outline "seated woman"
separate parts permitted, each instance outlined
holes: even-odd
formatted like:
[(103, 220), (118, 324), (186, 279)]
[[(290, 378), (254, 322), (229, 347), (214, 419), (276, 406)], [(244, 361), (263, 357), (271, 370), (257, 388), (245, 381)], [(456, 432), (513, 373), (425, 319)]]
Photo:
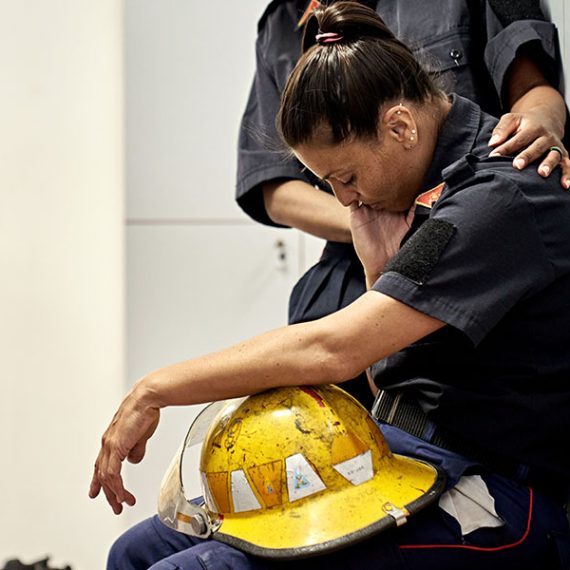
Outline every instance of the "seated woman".
[[(553, 178), (545, 180), (532, 169), (516, 171), (507, 157), (489, 157), (487, 143), (497, 121), (468, 100), (441, 92), (404, 44), (397, 40), (374, 11), (354, 2), (339, 2), (316, 12), (316, 33), (305, 37), (304, 53), (285, 87), (279, 117), (280, 132), (296, 157), (319, 178), (330, 185), (338, 201), (349, 209), (352, 235), (370, 289), (349, 306), (329, 316), (269, 332), (222, 351), (160, 369), (142, 378), (125, 398), (104, 435), (90, 490), (91, 498), (102, 490), (116, 514), (136, 498), (125, 489), (120, 475), (122, 460), (140, 461), (164, 407), (200, 403), (259, 392), (270, 387), (339, 382), (369, 368), (380, 391), (375, 411), (391, 450), (439, 465), (447, 474), (449, 489), (442, 500), (402, 526), (335, 553), (309, 560), (306, 568), (567, 568), (570, 544), (564, 507), (570, 476), (570, 459), (558, 443), (570, 430), (570, 359), (566, 336), (570, 319), (570, 198)], [(125, 534), (112, 549), (108, 568), (275, 568), (281, 563), (254, 558), (215, 540), (199, 541), (173, 531), (151, 518)]]

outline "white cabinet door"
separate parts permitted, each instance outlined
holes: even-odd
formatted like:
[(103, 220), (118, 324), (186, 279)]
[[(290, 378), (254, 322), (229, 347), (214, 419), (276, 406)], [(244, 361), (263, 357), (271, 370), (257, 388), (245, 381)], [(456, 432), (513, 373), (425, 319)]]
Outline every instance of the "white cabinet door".
[[(291, 231), (269, 229), (252, 223), (239, 226), (176, 226), (129, 225), (127, 232), (128, 241), (127, 316), (128, 374), (130, 384), (144, 374), (164, 365), (217, 350), (259, 333), (286, 324), (288, 296), (299, 273), (298, 233)], [(154, 514), (160, 481), (174, 453), (182, 441), (189, 424), (199, 408), (165, 409), (158, 432), (149, 444), (147, 457), (141, 466), (127, 466), (127, 479), (139, 500), (137, 507), (129, 510), (133, 521)]]

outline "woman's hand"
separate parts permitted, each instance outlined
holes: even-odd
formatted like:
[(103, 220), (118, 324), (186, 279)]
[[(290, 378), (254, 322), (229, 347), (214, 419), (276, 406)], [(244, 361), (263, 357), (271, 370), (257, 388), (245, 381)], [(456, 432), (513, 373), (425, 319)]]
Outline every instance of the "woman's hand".
[(95, 463), (94, 472), (89, 491), (89, 497), (96, 498), (102, 489), (108, 502), (112, 508), (115, 514), (120, 514), (123, 508), (122, 503), (133, 506), (137, 499), (124, 487), (121, 471), (123, 461), (127, 459), (132, 463), (138, 463), (143, 459), (148, 439), (152, 436), (158, 426), (160, 414), (159, 409), (145, 405), (139, 395), (141, 391), (140, 385), (134, 387), (122, 402), (111, 423), (102, 437), (102, 446)]
[(350, 207), (350, 222), (354, 247), (365, 270), (367, 284), (369, 288), (380, 276), (389, 260), (399, 251), (401, 241), (409, 229), (414, 216), (415, 206), (407, 213), (373, 209), (369, 206), (352, 203)]

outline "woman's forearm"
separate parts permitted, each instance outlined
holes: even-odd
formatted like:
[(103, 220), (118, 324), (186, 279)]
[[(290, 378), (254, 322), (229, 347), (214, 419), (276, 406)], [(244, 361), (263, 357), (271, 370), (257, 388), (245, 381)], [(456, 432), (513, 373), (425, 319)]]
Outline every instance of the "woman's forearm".
[(133, 394), (143, 407), (159, 409), (170, 406), (188, 405), (241, 396), (280, 386), (338, 383), (355, 376), (374, 362), (396, 351), (442, 326), (440, 322), (377, 292), (368, 292), (344, 309), (315, 321), (284, 327), (252, 338), (221, 351), (163, 368), (144, 377), (134, 388)]

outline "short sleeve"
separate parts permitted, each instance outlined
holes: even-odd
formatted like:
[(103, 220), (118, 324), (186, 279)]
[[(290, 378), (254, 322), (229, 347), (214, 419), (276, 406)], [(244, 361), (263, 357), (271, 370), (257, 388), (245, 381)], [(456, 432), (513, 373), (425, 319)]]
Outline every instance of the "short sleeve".
[(504, 85), (508, 69), (515, 59), (519, 50), (525, 48), (541, 67), (550, 83), (562, 92), (563, 86), (560, 48), (557, 30), (555, 25), (545, 19), (537, 3), (526, 1), (520, 7), (513, 3), (509, 3), (509, 11), (505, 8), (498, 10), (500, 2), (490, 2), (486, 15), (486, 28), (487, 39), (484, 55), (485, 62), (498, 94), (502, 96), (505, 92)]
[(499, 321), (519, 302), (541, 289), (554, 277), (534, 215), (533, 207), (514, 184), (494, 173), (451, 195), (442, 195), (430, 217), (406, 243), (388, 265), (383, 276), (374, 284), (373, 289), (396, 299), (461, 331), (476, 345), (480, 342)]
[[(266, 60), (264, 54), (264, 43), (258, 37), (257, 46), (256, 73), (241, 123), (238, 144), (236, 199), (241, 208), (251, 217), (257, 221), (269, 225), (274, 225), (265, 210), (261, 186), (265, 182), (277, 179), (295, 179), (306, 180), (297, 161), (288, 157), (284, 146), (277, 133), (275, 122), (280, 102), (281, 88), (271, 66)], [(289, 67), (293, 66), (292, 60)]]

